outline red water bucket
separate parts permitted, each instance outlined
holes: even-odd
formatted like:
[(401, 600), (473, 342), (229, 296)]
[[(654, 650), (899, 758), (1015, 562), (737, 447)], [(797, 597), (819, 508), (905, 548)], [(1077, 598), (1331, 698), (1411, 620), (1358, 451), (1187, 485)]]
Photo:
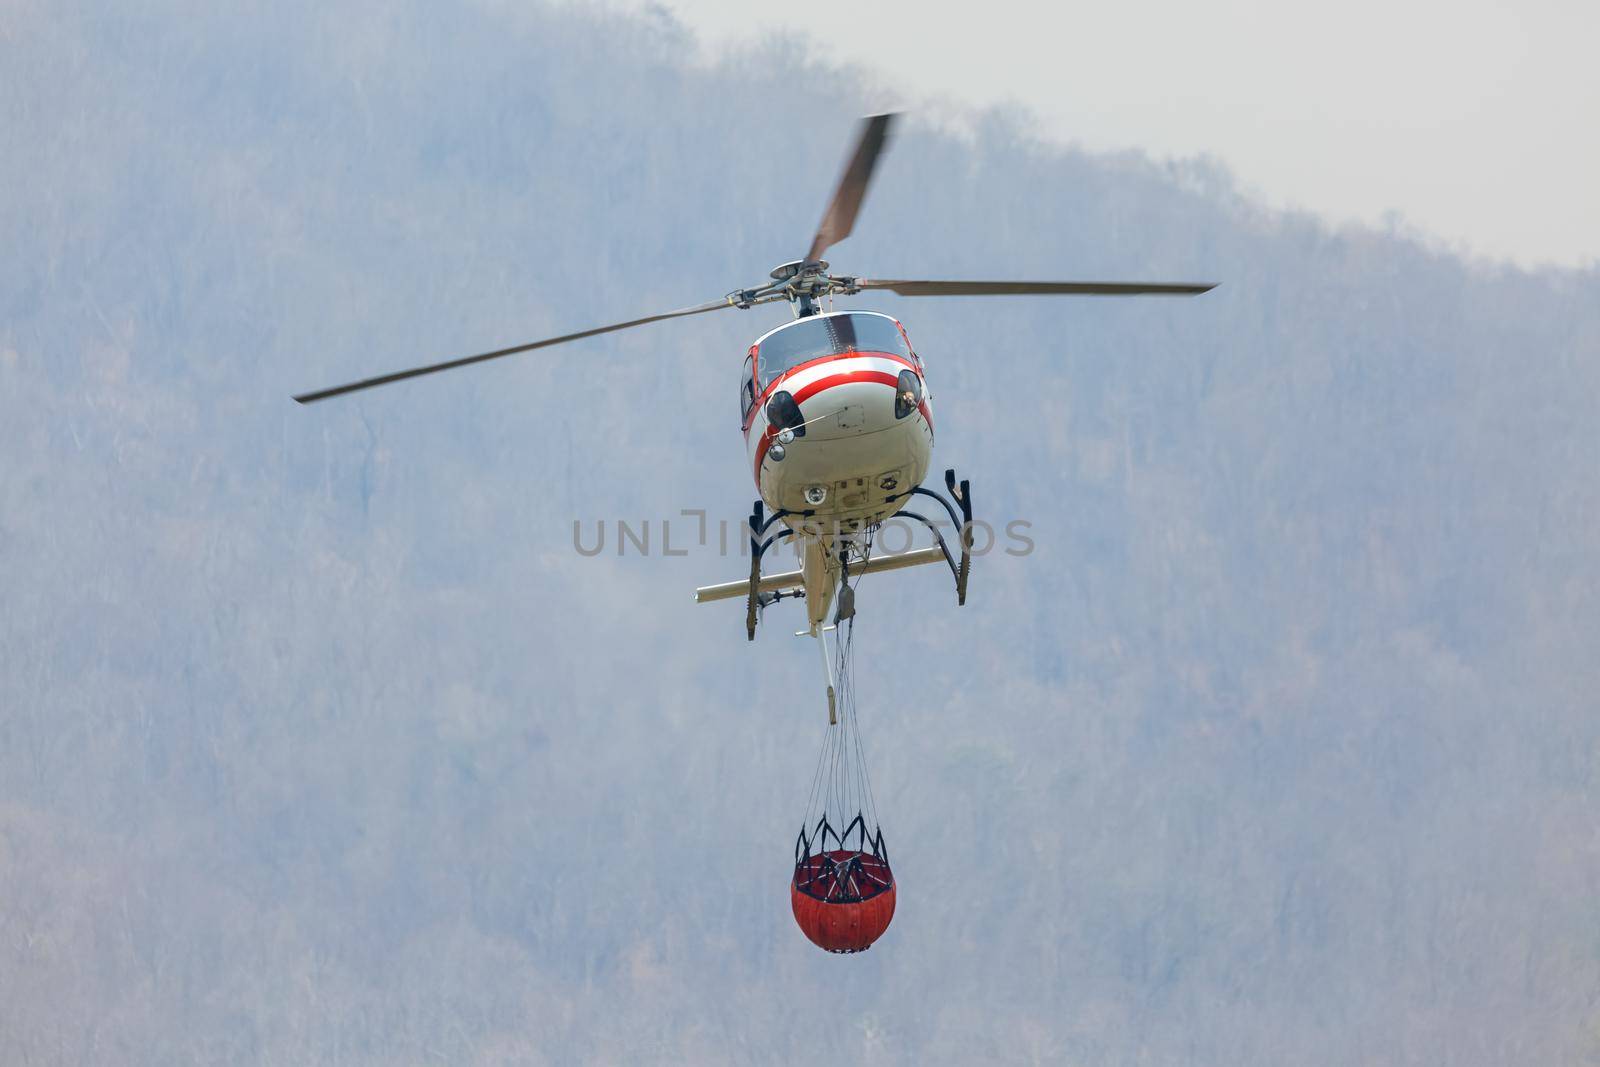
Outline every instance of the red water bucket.
[(805, 856), (797, 863), (791, 885), (791, 901), (795, 920), (810, 941), (829, 952), (852, 953), (866, 950), (885, 932), (895, 912), (896, 886), (887, 860), (871, 852), (838, 849)]

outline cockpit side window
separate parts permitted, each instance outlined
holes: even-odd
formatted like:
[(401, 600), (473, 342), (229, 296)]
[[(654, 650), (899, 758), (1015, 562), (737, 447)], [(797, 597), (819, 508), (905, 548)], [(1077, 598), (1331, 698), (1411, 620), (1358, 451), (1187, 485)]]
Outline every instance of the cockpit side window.
[(741, 419), (742, 423), (748, 422), (755, 400), (753, 368), (754, 359), (757, 349), (752, 346), (744, 362), (741, 383)]

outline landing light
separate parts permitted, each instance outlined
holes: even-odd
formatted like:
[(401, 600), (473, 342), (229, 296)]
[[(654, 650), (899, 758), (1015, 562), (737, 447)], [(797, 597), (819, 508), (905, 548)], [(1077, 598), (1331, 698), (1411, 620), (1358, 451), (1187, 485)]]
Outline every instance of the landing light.
[(810, 486), (805, 491), (805, 499), (808, 505), (814, 506), (819, 506), (825, 502), (827, 495), (827, 488), (820, 486)]

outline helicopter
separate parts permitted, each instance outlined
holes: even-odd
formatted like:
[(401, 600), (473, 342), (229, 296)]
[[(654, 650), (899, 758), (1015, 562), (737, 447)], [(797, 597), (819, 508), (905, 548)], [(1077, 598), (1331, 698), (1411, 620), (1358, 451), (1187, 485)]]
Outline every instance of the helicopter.
[[(958, 606), (965, 604), (973, 544), (972, 485), (946, 469), (943, 493), (925, 486), (934, 444), (933, 399), (924, 367), (902, 323), (891, 315), (868, 310), (824, 310), (834, 297), (884, 290), (904, 297), (1054, 295), (1127, 296), (1192, 296), (1210, 291), (1215, 283), (878, 279), (833, 273), (823, 254), (851, 234), (897, 114), (867, 116), (806, 255), (771, 269), (768, 281), (706, 303), (377, 376), (293, 397), (307, 404), (418, 377), (671, 319), (787, 301), (793, 317), (762, 334), (748, 349), (739, 373), (741, 427), (758, 496), (748, 521), (750, 571), (746, 579), (696, 589), (698, 603), (745, 597), (747, 639), (753, 641), (763, 609), (785, 598), (804, 598), (807, 627), (796, 635), (817, 637), (827, 673), (830, 723), (835, 721), (835, 678), (823, 634), (854, 614), (852, 576), (944, 561), (955, 579)], [(934, 547), (872, 555), (871, 533), (895, 516), (918, 521), (933, 532)], [(797, 540), (801, 569), (764, 576), (761, 561), (776, 542)], [(957, 551), (944, 538), (939, 520), (908, 508), (918, 496), (938, 503), (956, 533)]]

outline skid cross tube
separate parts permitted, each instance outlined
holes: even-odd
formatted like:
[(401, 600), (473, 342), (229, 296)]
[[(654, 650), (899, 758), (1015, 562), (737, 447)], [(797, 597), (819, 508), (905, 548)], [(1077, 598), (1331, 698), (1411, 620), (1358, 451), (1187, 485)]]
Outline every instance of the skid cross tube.
[(959, 528), (962, 521), (955, 508), (943, 495), (931, 490), (918, 486), (901, 493), (886, 498), (886, 502), (892, 502), (896, 500), (908, 498), (913, 495), (920, 495), (928, 497), (938, 502), (949, 515), (953, 526)]
[(971, 565), (971, 550), (973, 541), (970, 481), (965, 479), (957, 482), (954, 469), (947, 469), (944, 473), (945, 484), (955, 504), (938, 492), (917, 485), (903, 492), (885, 498), (886, 504), (916, 495), (926, 496), (940, 503), (959, 533), (961, 548), (960, 564), (955, 562), (935, 524), (919, 514), (906, 510), (896, 513), (920, 521), (933, 532), (946, 559), (950, 564), (957, 588), (958, 606), (964, 606)]
[(919, 513), (904, 509), (897, 513), (897, 517), (905, 517), (919, 521), (928, 528), (935, 538), (937, 545), (950, 569), (953, 577), (959, 582), (959, 576), (958, 565), (952, 556), (944, 539), (936, 525), (924, 516)]

